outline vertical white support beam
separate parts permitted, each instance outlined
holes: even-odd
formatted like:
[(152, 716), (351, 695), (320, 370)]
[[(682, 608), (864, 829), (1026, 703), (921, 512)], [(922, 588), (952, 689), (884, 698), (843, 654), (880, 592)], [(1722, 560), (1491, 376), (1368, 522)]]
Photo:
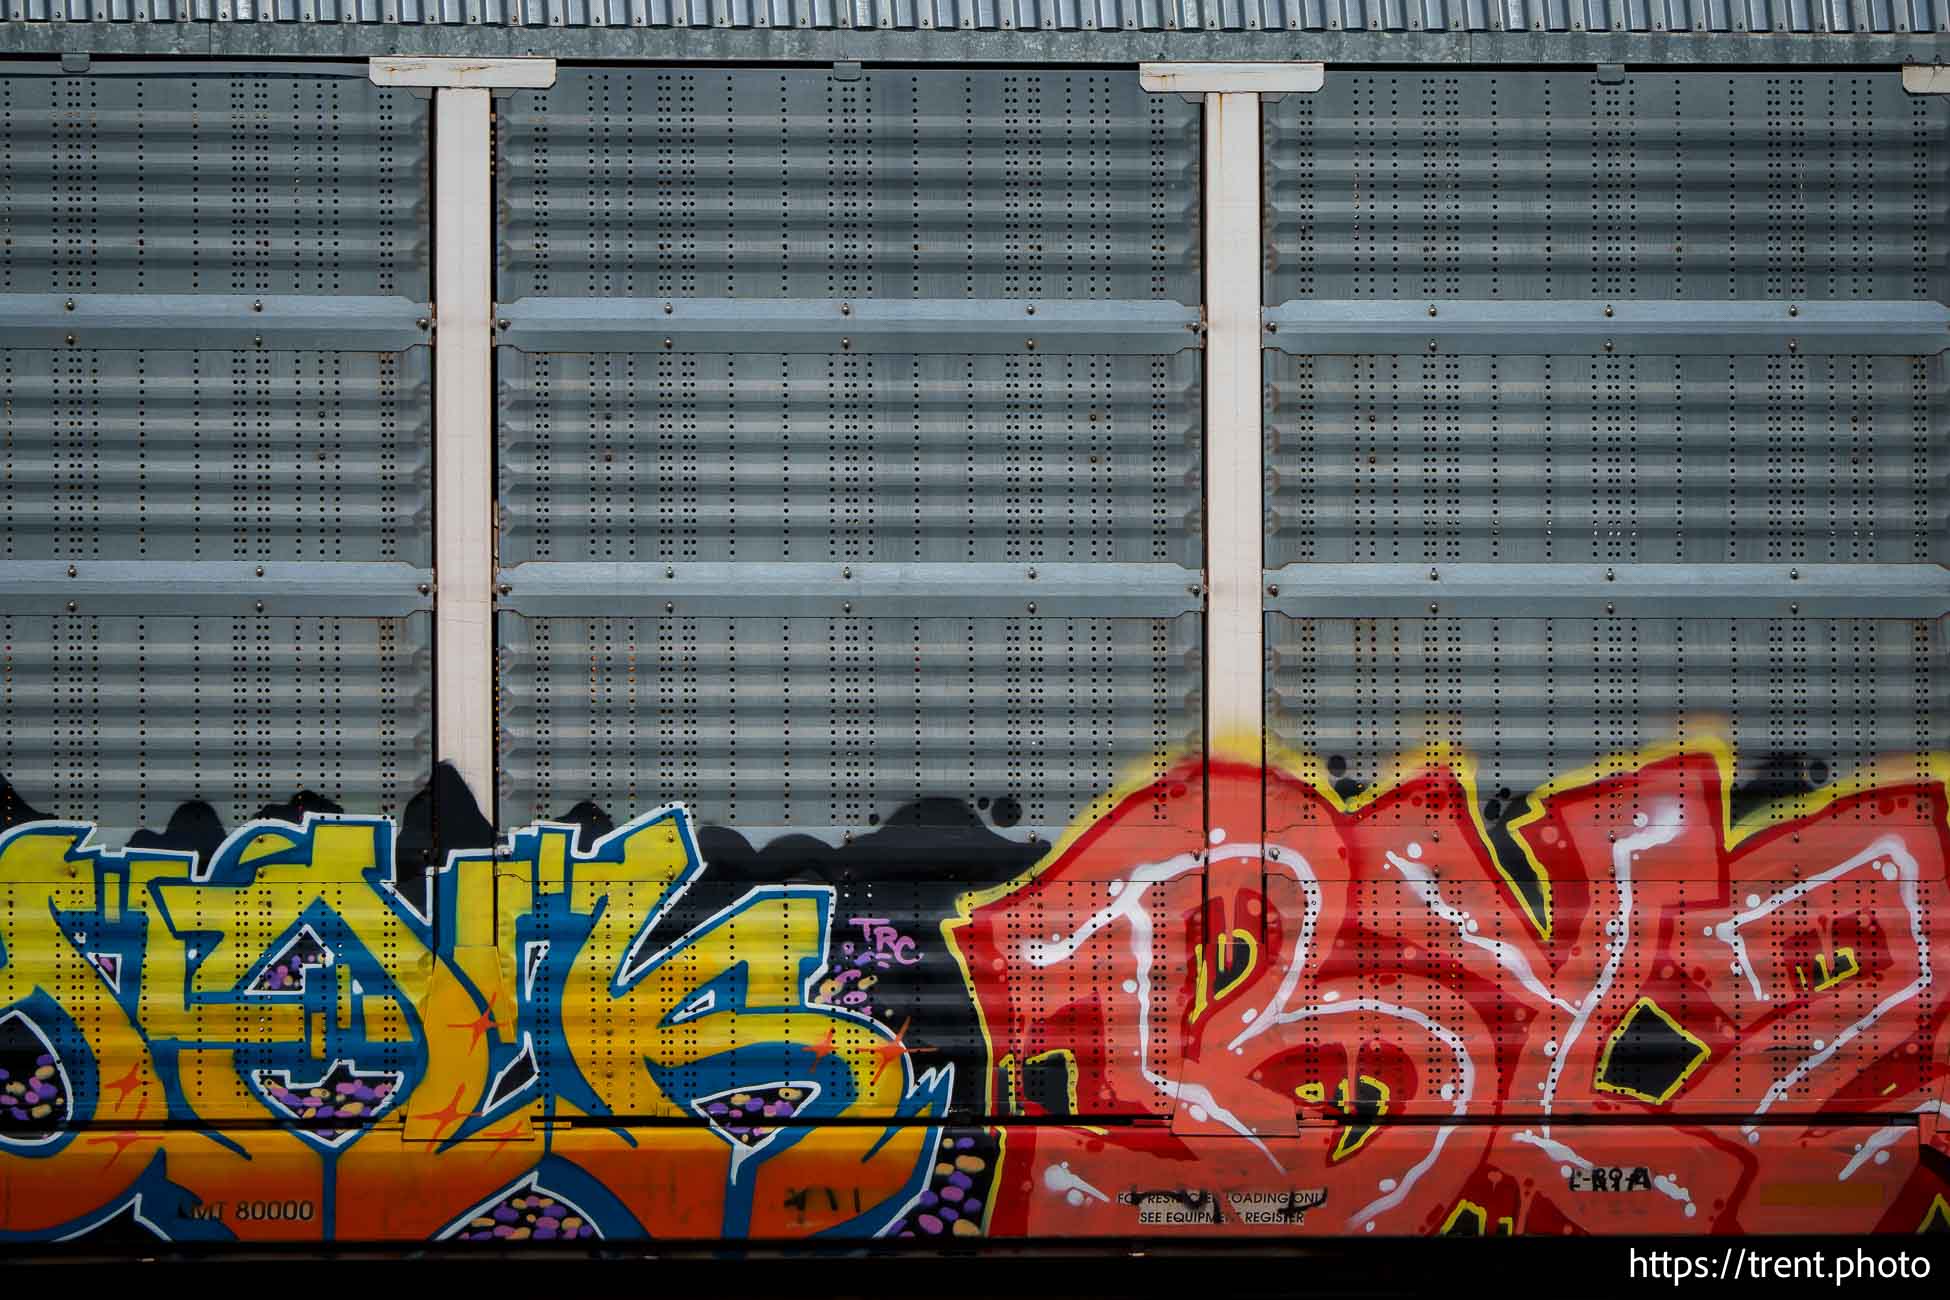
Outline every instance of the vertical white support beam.
[(436, 758), (451, 763), (490, 817), (495, 789), (493, 580), (495, 568), (493, 401), (491, 361), (493, 302), (491, 95), (495, 89), (547, 87), (556, 79), (553, 59), (381, 58), (371, 62), (371, 78), (378, 85), (432, 88), (434, 95), (433, 213), (435, 358), (434, 417), (435, 710)]
[(1205, 391), (1205, 511), (1207, 606), (1205, 650), (1207, 744), (1212, 755), (1261, 762), (1263, 755), (1263, 450), (1261, 379), (1261, 241), (1260, 100), (1255, 92), (1214, 92), (1204, 98), (1204, 209), (1205, 297), (1207, 321)]
[(494, 570), (494, 510), (491, 357), (492, 269), (490, 167), (490, 90), (470, 87), (437, 89), (435, 104), (434, 222), (436, 326), (435, 413), (435, 566), (436, 570), (435, 693), (437, 755), (452, 763), (491, 818), (494, 787), (492, 582)]

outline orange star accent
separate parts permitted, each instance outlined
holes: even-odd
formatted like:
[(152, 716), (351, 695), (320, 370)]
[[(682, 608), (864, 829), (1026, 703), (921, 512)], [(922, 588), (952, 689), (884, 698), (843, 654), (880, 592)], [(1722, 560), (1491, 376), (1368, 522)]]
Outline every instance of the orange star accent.
[(876, 1083), (888, 1065), (900, 1060), (906, 1055), (935, 1050), (931, 1048), (917, 1047), (910, 1047), (903, 1038), (911, 1025), (910, 1016), (895, 1034), (894, 1038), (876, 1048), (875, 1053), (879, 1063), (872, 1080)]
[(513, 1141), (523, 1139), (522, 1121), (518, 1118), (505, 1129), (487, 1134), (487, 1136), (498, 1139), (492, 1154), (498, 1155), (503, 1148)]
[[(139, 1141), (152, 1140), (160, 1140), (161, 1134), (124, 1130), (114, 1133), (88, 1139), (88, 1145), (111, 1145), (115, 1147), (115, 1151), (104, 1168), (112, 1167), (128, 1147)], [(134, 1118), (139, 1121), (146, 1106), (146, 1097), (139, 1102), (137, 1112)]]
[(434, 1130), (435, 1139), (440, 1138), (448, 1127), (456, 1125), (471, 1113), (459, 1106), (465, 1087), (464, 1083), (456, 1086), (453, 1097), (444, 1109), (412, 1116), (415, 1120), (426, 1120), (439, 1121)]
[(824, 1038), (810, 1049), (815, 1062), (834, 1054), (837, 1049), (833, 1029), (829, 1026)]
[(118, 1093), (118, 1107), (126, 1102), (129, 1093), (140, 1087), (140, 1062), (132, 1062), (128, 1070), (121, 1078), (104, 1084), (104, 1089), (115, 1089)]
[(498, 997), (498, 991), (491, 994), (487, 1007), (480, 1016), (471, 1022), (449, 1023), (447, 1028), (463, 1028), (472, 1030), (469, 1049), (470, 1053), (477, 1049), (487, 1030), (500, 1028), (494, 1017), (494, 1007)]

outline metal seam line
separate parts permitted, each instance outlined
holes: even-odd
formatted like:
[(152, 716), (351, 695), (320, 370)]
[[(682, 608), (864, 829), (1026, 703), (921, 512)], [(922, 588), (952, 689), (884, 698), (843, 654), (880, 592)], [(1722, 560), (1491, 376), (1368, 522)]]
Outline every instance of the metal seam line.
[(1260, 337), (1261, 255), (1260, 101), (1257, 92), (1211, 92), (1204, 99), (1205, 300), (1208, 324), (1205, 384), (1205, 514), (1207, 606), (1204, 662), (1208, 752), (1258, 759), (1263, 745), (1263, 622), (1261, 592), (1263, 553), (1263, 452)]
[(369, 72), (375, 85), (434, 89), (434, 218), (435, 379), (434, 384), (435, 651), (435, 757), (452, 764), (479, 801), (491, 808), (494, 795), (494, 649), (492, 607), (494, 493), (491, 371), (492, 275), (491, 95), (494, 89), (547, 86), (554, 82), (555, 65), (548, 59), (373, 58)]

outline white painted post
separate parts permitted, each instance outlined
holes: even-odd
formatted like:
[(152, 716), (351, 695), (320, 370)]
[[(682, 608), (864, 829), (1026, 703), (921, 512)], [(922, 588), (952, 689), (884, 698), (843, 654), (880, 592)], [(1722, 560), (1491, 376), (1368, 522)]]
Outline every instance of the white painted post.
[(371, 62), (371, 78), (378, 85), (432, 87), (435, 95), (433, 194), (435, 371), (434, 401), (435, 758), (451, 763), (491, 818), (495, 789), (493, 580), (496, 563), (492, 377), (493, 198), (491, 191), (491, 94), (494, 89), (547, 87), (556, 79), (553, 59), (380, 58)]
[(1204, 690), (1208, 757), (1264, 762), (1264, 644), (1262, 584), (1264, 559), (1263, 438), (1261, 362), (1262, 229), (1260, 95), (1316, 92), (1325, 84), (1323, 63), (1260, 63), (1153, 63), (1140, 66), (1140, 82), (1148, 92), (1203, 95), (1204, 225), (1206, 342), (1205, 365), (1205, 554), (1207, 587)]
[(1207, 93), (1204, 98), (1204, 179), (1206, 343), (1205, 404), (1206, 667), (1205, 690), (1208, 747), (1211, 756), (1246, 759), (1257, 764), (1263, 760), (1263, 453), (1260, 338), (1261, 318), (1260, 104), (1257, 92)]

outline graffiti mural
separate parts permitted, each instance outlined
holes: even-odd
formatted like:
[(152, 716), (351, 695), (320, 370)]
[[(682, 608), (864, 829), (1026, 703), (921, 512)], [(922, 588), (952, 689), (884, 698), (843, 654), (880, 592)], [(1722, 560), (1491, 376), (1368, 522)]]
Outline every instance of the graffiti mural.
[(1266, 1234), (1883, 1231), (1950, 1229), (1950, 1002), (1937, 991), (1950, 856), (1944, 762), (1915, 760), (1760, 808), (1740, 806), (1729, 750), (1697, 745), (1610, 759), (1517, 801), (1483, 798), (1464, 754), (1424, 753), (1363, 788), (1309, 759), (1185, 763), (1099, 802), (1053, 848), (1006, 838), (957, 800), (924, 801), (840, 846), (790, 838), (757, 848), (672, 806), (616, 823), (592, 804), (497, 839), (446, 771), (397, 825), (301, 795), (226, 833), (202, 804), (117, 849), (0, 791), (0, 1228), (10, 1240), (490, 1240), (584, 1246), (635, 1239)]

